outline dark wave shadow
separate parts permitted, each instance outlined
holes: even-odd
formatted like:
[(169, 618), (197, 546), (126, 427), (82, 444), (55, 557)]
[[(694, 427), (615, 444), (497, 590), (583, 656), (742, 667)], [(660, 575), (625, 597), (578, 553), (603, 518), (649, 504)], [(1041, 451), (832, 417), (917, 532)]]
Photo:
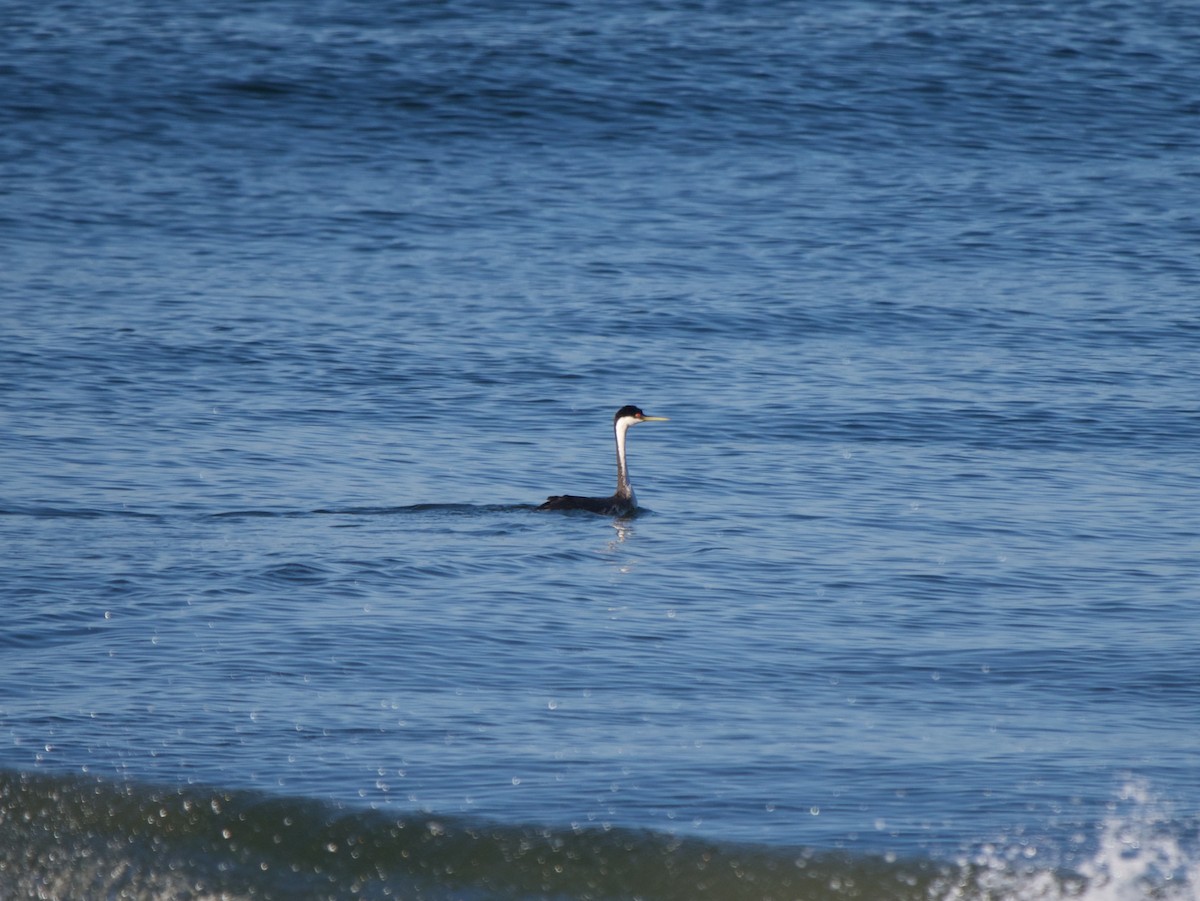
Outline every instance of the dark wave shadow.
[(370, 517), (390, 517), (434, 514), (452, 516), (475, 516), (531, 510), (537, 509), (533, 505), (467, 504), (425, 503), (397, 506), (358, 505), (341, 507), (324, 507), (311, 510), (268, 510), (254, 509), (225, 511), (206, 515), (210, 519), (237, 520), (263, 518), (290, 518), (315, 516)]
[(360, 506), (320, 508), (310, 512), (315, 515), (360, 516), (397, 516), (435, 514), (463, 516), (489, 515), (498, 513), (521, 512), (536, 510), (536, 505), (437, 503), (423, 503), (403, 506)]
[(162, 514), (126, 509), (66, 508), (46, 506), (15, 506), (13, 507), (0, 507), (0, 516), (40, 518), (84, 519), (125, 518), (151, 520), (160, 520), (166, 517)]

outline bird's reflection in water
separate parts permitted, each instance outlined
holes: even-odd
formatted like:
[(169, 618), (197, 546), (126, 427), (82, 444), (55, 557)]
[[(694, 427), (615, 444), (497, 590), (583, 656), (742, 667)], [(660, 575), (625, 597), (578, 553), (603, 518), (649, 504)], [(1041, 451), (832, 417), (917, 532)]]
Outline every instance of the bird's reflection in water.
[(630, 538), (635, 534), (635, 530), (630, 519), (626, 518), (615, 518), (611, 524), (616, 533), (615, 538), (608, 543), (609, 550), (615, 550), (621, 544)]

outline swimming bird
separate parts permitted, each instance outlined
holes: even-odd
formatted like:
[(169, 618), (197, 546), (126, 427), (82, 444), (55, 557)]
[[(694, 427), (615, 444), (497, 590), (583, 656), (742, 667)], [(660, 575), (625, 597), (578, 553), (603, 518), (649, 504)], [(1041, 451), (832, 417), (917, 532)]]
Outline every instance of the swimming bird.
[(630, 516), (637, 508), (636, 499), (629, 480), (625, 451), (627, 430), (632, 426), (643, 422), (668, 421), (666, 417), (646, 416), (637, 406), (627, 405), (617, 411), (614, 417), (614, 427), (617, 461), (617, 490), (613, 496), (601, 498), (566, 495), (549, 497), (538, 509), (543, 510), (561, 511), (582, 510), (608, 516)]

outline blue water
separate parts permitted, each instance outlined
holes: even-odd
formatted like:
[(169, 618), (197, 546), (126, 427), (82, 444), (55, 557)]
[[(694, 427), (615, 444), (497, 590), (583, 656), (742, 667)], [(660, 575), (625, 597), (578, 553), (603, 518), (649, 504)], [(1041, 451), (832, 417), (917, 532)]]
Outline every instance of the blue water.
[[(0, 893), (7, 897), (1059, 899), (1195, 898), (1200, 884), (1200, 315), (1200, 9), (1190, 2), (612, 3), (252, 3), (11, 3), (0, 20)], [(670, 419), (630, 431), (630, 471), (643, 509), (631, 520), (535, 511), (546, 495), (613, 491), (612, 413), (627, 402)]]

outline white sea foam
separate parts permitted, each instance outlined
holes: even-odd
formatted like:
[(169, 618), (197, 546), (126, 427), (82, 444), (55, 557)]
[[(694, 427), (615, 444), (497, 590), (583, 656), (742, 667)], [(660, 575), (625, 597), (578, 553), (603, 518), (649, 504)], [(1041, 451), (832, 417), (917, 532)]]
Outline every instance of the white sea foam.
[(1060, 867), (1037, 866), (1042, 853), (1036, 843), (1025, 839), (986, 845), (959, 860), (956, 875), (935, 885), (930, 893), (931, 901), (1065, 901), (1141, 901), (1196, 901), (1200, 896), (1200, 851), (1180, 834), (1181, 823), (1166, 804), (1152, 796), (1144, 784), (1126, 785), (1099, 826), (1094, 842), (1084, 835), (1076, 836), (1081, 851)]

